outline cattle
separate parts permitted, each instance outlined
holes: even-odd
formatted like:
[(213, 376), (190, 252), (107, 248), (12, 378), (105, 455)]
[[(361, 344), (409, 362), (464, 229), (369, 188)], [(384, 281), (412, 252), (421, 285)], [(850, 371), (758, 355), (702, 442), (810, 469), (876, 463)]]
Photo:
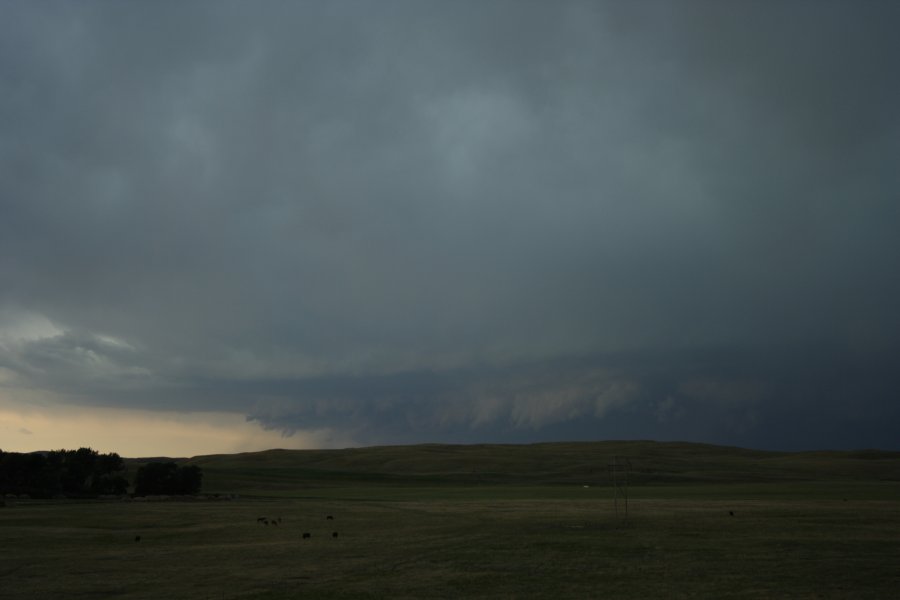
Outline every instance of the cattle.
[(326, 520), (332, 520), (335, 518), (331, 515), (327, 515), (326, 518)]
[(311, 538), (311, 534), (309, 532), (305, 532), (301, 535), (303, 539), (307, 539)]
[(734, 512), (733, 511), (729, 511), (729, 515), (733, 517), (734, 516)]
[(338, 536), (338, 532), (333, 532), (332, 535), (333, 538), (337, 538)]
[(266, 521), (268, 519), (265, 517), (258, 517), (257, 519), (257, 523), (262, 523)]
[(141, 541), (141, 537), (140, 535), (136, 535), (134, 539), (135, 542), (139, 542)]

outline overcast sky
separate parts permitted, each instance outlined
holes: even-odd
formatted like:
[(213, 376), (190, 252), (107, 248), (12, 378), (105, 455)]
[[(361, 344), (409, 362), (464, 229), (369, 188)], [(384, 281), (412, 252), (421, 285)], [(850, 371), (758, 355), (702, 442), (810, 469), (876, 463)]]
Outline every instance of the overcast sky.
[(774, 449), (900, 447), (900, 2), (886, 1), (565, 1), (31, 2), (5, 1), (0, 20), (0, 449), (31, 450), (87, 445), (128, 455), (184, 455), (280, 447), (318, 447), (425, 442), (516, 442), (625, 438), (690, 440)]

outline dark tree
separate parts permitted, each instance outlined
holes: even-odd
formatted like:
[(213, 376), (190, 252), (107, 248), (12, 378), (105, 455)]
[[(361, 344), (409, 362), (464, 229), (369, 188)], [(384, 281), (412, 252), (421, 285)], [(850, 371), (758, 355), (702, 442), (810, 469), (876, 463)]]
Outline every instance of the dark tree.
[(152, 495), (177, 495), (194, 494), (200, 491), (202, 480), (202, 473), (199, 467), (195, 466), (178, 467), (174, 462), (152, 462), (140, 467), (137, 471), (135, 479), (135, 495), (141, 496)]
[(98, 453), (90, 448), (83, 447), (76, 450), (62, 450), (50, 452), (48, 458), (53, 464), (60, 466), (60, 477), (63, 493), (67, 495), (82, 496), (89, 495), (94, 472), (94, 468)]
[(39, 498), (50, 498), (59, 496), (90, 497), (99, 494), (123, 494), (127, 488), (127, 482), (122, 475), (124, 463), (117, 454), (101, 454), (89, 448), (81, 448), (77, 450), (57, 450), (45, 453), (0, 453), (0, 493), (26, 494)]
[(177, 466), (174, 462), (151, 462), (139, 468), (136, 473), (134, 485), (135, 487), (134, 493), (139, 496), (169, 494), (168, 490), (172, 489), (175, 486), (173, 482)]
[(202, 483), (202, 473), (200, 467), (193, 465), (178, 468), (176, 475), (177, 489), (179, 494), (195, 494), (200, 491)]
[(111, 453), (98, 456), (95, 464), (94, 473), (91, 484), (92, 491), (97, 494), (114, 495), (120, 495), (127, 492), (128, 482), (122, 474), (125, 468), (123, 459), (117, 453)]
[(47, 459), (41, 454), (35, 453), (25, 454), (0, 452), (0, 493), (6, 494), (10, 493), (19, 495), (26, 494), (35, 497), (50, 497), (45, 488), (54, 483), (47, 471)]

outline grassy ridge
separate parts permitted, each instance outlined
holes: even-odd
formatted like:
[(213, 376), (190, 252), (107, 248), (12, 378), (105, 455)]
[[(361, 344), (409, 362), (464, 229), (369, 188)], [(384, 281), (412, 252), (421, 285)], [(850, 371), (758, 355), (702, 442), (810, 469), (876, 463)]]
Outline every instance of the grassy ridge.
[(613, 456), (627, 456), (632, 464), (630, 483), (636, 486), (707, 484), (755, 484), (812, 481), (900, 481), (900, 452), (865, 451), (843, 452), (774, 452), (690, 443), (640, 441), (610, 441), (606, 442), (550, 443), (526, 445), (439, 445), (391, 446), (334, 450), (278, 450), (228, 455), (197, 456), (184, 462), (202, 467), (205, 477), (204, 489), (212, 491), (278, 491), (349, 485), (413, 485), (420, 486), (501, 484), (541, 486), (562, 484), (605, 485), (610, 481), (607, 465)]

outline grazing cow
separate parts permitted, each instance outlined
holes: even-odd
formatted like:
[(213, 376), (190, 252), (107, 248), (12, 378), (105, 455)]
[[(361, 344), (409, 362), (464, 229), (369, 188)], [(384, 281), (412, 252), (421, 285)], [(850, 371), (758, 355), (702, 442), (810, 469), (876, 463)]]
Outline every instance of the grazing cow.
[(332, 535), (333, 538), (337, 538), (338, 536), (338, 532), (333, 532)]
[(257, 523), (261, 523), (267, 520), (267, 518), (265, 517), (260, 517), (258, 518), (257, 519)]
[(305, 532), (301, 535), (303, 539), (307, 539), (311, 538), (311, 534), (309, 532)]
[(271, 522), (272, 525), (278, 525), (279, 523), (279, 521), (273, 520)]
[(327, 515), (326, 518), (326, 520), (332, 520), (335, 518), (331, 515)]
[(734, 512), (733, 511), (729, 511), (729, 515), (733, 517), (734, 516)]
[(140, 535), (136, 535), (134, 539), (135, 542), (139, 542), (141, 541), (141, 537)]

